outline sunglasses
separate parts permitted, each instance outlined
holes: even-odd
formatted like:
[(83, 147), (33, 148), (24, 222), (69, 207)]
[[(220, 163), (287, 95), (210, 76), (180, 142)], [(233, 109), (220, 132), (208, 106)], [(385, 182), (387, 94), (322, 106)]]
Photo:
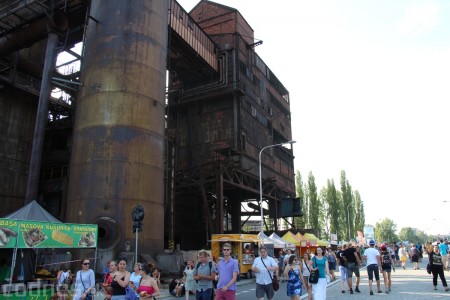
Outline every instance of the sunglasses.
[(83, 263), (83, 265), (90, 265), (89, 261), (88, 263)]
[(221, 250), (225, 251), (230, 251), (232, 249), (228, 249), (225, 248)]

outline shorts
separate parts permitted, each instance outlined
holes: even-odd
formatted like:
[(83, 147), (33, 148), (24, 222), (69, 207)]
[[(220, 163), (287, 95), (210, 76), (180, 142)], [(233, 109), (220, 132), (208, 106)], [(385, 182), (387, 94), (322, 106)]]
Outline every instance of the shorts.
[(273, 299), (274, 294), (273, 285), (271, 284), (266, 285), (262, 285), (257, 283), (256, 286), (256, 298), (259, 299), (264, 298), (264, 294), (265, 296), (266, 294), (268, 299)]
[(345, 267), (341, 266), (339, 266), (340, 276), (340, 281), (346, 281), (347, 279), (347, 269)]
[(373, 276), (375, 273), (375, 277), (376, 281), (379, 281), (379, 271), (378, 264), (372, 264), (367, 266), (368, 279), (373, 281)]
[(387, 266), (382, 266), (383, 273), (384, 272), (391, 273), (391, 268), (392, 270), (391, 265), (385, 265)]
[(347, 268), (347, 277), (350, 278), (351, 278), (353, 273), (354, 273), (356, 277), (360, 277), (360, 274), (358, 265), (355, 263), (348, 263)]
[(329, 270), (335, 270), (336, 268), (336, 262), (329, 262)]
[(412, 256), (412, 262), (418, 262), (419, 260), (419, 255), (416, 254)]

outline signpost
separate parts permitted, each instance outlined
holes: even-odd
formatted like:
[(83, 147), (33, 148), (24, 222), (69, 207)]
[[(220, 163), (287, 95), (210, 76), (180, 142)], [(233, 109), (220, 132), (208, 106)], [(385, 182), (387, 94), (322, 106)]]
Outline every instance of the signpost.
[(142, 221), (144, 218), (144, 209), (141, 205), (137, 205), (133, 210), (132, 212), (133, 224), (133, 230), (136, 234), (135, 251), (135, 263), (139, 262), (138, 261), (138, 232), (142, 231)]

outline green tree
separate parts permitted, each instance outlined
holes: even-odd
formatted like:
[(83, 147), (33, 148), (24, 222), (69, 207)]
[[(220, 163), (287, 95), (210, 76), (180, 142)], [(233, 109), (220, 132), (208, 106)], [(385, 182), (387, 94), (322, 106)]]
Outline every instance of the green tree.
[(330, 229), (331, 217), (329, 203), (327, 197), (327, 187), (323, 187), (320, 192), (319, 197), (320, 206), (319, 221), (319, 238), (322, 239), (324, 238), (328, 240), (330, 235)]
[(356, 190), (353, 194), (355, 209), (355, 230), (363, 232), (365, 221), (364, 206), (360, 195), (358, 191)]
[(414, 229), (410, 227), (403, 227), (400, 231), (398, 236), (401, 242), (402, 241), (407, 241), (416, 243), (417, 241), (416, 229)]
[(305, 202), (304, 204), (305, 195), (303, 183), (302, 178), (300, 171), (297, 171), (296, 176), (296, 193), (297, 197), (300, 199), (301, 210), (303, 215), (300, 217), (294, 217), (294, 221), (293, 221), (295, 228), (300, 229), (306, 228), (305, 227)]
[(304, 218), (303, 216), (305, 226), (303, 227), (306, 228), (311, 228), (310, 215), (310, 203), (309, 190), (308, 183), (304, 183), (304, 189), (303, 187), (304, 195)]
[(386, 218), (380, 222), (377, 222), (374, 229), (375, 231), (375, 237), (378, 242), (386, 242), (388, 243), (393, 242), (398, 240), (398, 238), (396, 234), (395, 235), (397, 225), (390, 219)]
[(347, 179), (346, 178), (346, 174), (344, 170), (342, 170), (341, 173), (341, 180), (340, 178), (341, 187), (343, 210), (345, 215), (346, 233), (347, 233), (346, 238), (351, 239), (355, 236), (353, 230), (354, 232), (354, 222), (351, 221), (354, 220), (353, 203), (352, 198), (351, 187)]
[[(328, 179), (327, 182), (326, 197), (326, 201), (328, 205), (328, 215), (330, 220), (329, 229), (329, 234), (333, 233), (338, 234), (340, 230), (340, 200), (333, 179)], [(328, 240), (330, 237), (328, 234)]]
[(320, 219), (319, 221), (320, 214), (320, 210), (321, 210), (317, 192), (317, 187), (315, 183), (315, 178), (312, 173), (313, 172), (310, 172), (308, 177), (308, 181), (309, 203), (309, 219), (310, 227), (313, 229), (320, 229)]

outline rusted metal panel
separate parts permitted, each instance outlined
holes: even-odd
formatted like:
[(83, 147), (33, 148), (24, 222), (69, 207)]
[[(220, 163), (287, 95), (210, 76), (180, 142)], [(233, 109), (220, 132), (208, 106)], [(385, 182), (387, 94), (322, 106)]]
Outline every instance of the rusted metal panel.
[(84, 61), (81, 80), (84, 84), (77, 103), (77, 118), (75, 123), (67, 207), (67, 221), (97, 222), (106, 231), (114, 232), (114, 238), (109, 243), (106, 236), (100, 244), (105, 248), (123, 250), (124, 242), (133, 240), (131, 211), (136, 204), (143, 205), (146, 213), (139, 239), (140, 253), (162, 252), (164, 243), (162, 225), (164, 221), (164, 172), (163, 159), (165, 142), (164, 129), (165, 76), (166, 68), (167, 46), (168, 2), (161, 0), (145, 0), (133, 1), (111, 0), (105, 6), (102, 0), (93, 0), (90, 14), (100, 22), (90, 21), (87, 30)]
[(9, 88), (3, 88), (0, 94), (0, 194), (0, 201), (2, 214), (6, 214), (22, 207), (25, 200), (27, 176), (31, 155), (33, 133), (35, 124), (37, 105), (37, 97), (33, 95)]
[(185, 10), (174, 0), (170, 0), (169, 20), (169, 24), (192, 48), (216, 71), (218, 71), (218, 62), (216, 48), (214, 43), (193, 20)]

